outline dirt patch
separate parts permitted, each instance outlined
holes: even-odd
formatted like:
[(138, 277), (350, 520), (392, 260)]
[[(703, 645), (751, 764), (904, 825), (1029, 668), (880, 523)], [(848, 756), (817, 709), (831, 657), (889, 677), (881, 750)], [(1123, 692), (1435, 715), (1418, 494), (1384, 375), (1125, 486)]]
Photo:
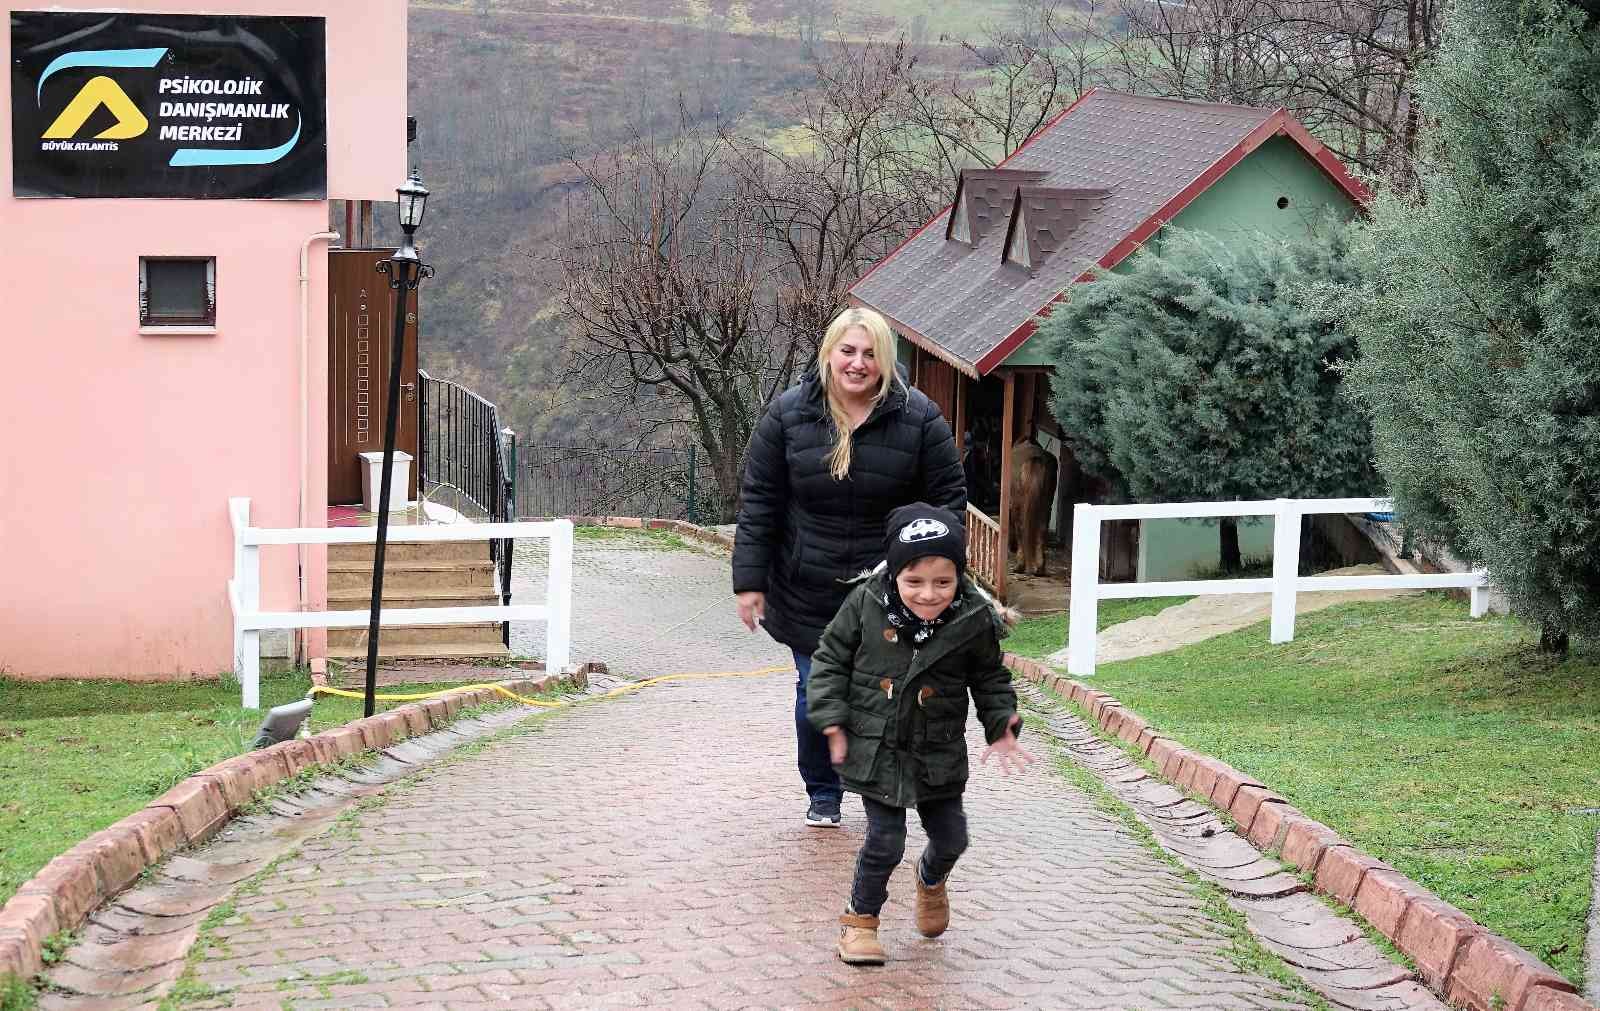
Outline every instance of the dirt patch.
[[(1096, 663), (1100, 664), (1161, 653), (1193, 644), (1267, 620), (1271, 613), (1271, 594), (1242, 594), (1225, 596), (1203, 596), (1166, 609), (1156, 614), (1111, 626), (1101, 631), (1096, 642)], [(1296, 614), (1306, 614), (1343, 603), (1383, 600), (1419, 592), (1414, 590), (1383, 590), (1379, 591), (1332, 591), (1297, 594)], [(1386, 571), (1375, 565), (1358, 565), (1325, 572), (1319, 575), (1383, 575)], [(1047, 662), (1058, 667), (1066, 666), (1068, 652), (1064, 649), (1049, 657)]]

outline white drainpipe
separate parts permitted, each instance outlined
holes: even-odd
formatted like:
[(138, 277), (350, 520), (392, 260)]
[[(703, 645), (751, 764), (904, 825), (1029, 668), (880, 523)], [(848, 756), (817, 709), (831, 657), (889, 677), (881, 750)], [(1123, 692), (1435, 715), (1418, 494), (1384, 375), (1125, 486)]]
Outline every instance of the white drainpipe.
[[(308, 501), (309, 447), (309, 402), (308, 369), (310, 333), (309, 280), (309, 249), (314, 242), (325, 240), (330, 242), (340, 240), (339, 232), (322, 231), (306, 237), (301, 247), (299, 266), (299, 285), (301, 320), (299, 359), (299, 424), (300, 434), (298, 526), (303, 528), (308, 525), (309, 507)], [(307, 545), (297, 546), (299, 610), (304, 612), (308, 606), (307, 572)], [(324, 673), (325, 661), (320, 658), (312, 663), (314, 672)]]

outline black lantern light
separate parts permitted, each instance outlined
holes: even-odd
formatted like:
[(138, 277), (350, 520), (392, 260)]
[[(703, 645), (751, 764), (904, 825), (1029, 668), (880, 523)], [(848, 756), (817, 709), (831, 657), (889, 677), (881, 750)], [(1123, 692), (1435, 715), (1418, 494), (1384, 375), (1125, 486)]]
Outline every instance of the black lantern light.
[(407, 237), (411, 236), (422, 223), (429, 191), (422, 183), (417, 172), (414, 168), (410, 175), (401, 186), (397, 188), (397, 202), (399, 222)]
[(376, 672), (381, 620), (382, 592), (394, 455), (398, 421), (409, 293), (416, 290), (422, 278), (433, 276), (433, 267), (422, 263), (414, 244), (414, 234), (423, 220), (429, 192), (414, 169), (396, 191), (399, 222), (404, 234), (403, 244), (392, 257), (377, 264), (377, 270), (387, 275), (391, 289), (395, 292), (392, 339), (390, 347), (391, 362), (378, 509), (369, 627), (364, 710), (366, 716), (373, 715), (375, 707)]

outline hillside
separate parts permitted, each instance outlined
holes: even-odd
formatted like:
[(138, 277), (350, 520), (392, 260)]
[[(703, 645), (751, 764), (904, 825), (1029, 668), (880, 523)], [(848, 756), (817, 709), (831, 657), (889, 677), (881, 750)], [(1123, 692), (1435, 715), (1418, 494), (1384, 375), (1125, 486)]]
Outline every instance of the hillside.
[[(901, 31), (926, 45), (924, 59), (955, 64), (960, 52), (940, 35), (974, 34), (989, 20), (1006, 18), (1014, 0), (989, 0), (950, 5), (932, 0), (878, 0), (838, 8), (825, 0), (411, 0), (410, 113), (419, 119), (412, 157), (433, 193), (421, 245), (439, 275), (423, 289), (422, 365), (431, 372), (463, 382), (499, 404), (511, 425), (532, 442), (616, 444), (626, 437), (608, 429), (609, 411), (559, 390), (561, 326), (552, 306), (552, 252), (562, 243), (562, 201), (580, 184), (572, 162), (618, 142), (633, 121), (661, 131), (676, 127), (680, 97), (692, 120), (710, 122), (738, 119), (761, 130), (785, 127), (785, 101), (809, 81), (808, 42), (835, 31), (850, 39), (893, 37)], [(390, 212), (377, 215), (386, 235)]]

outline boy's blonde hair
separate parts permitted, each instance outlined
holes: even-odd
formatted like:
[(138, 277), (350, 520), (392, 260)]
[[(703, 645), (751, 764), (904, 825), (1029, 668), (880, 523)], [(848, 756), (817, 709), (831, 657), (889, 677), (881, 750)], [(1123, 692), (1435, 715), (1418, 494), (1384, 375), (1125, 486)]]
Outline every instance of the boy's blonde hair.
[(849, 416), (833, 395), (831, 370), (829, 364), (830, 355), (851, 328), (860, 327), (869, 335), (875, 359), (881, 372), (879, 388), (872, 401), (874, 410), (888, 396), (892, 383), (898, 382), (896, 341), (887, 320), (874, 310), (851, 306), (836, 316), (826, 330), (818, 352), (818, 371), (829, 414), (835, 427), (836, 441), (828, 457), (830, 474), (838, 481), (848, 477), (852, 456), (852, 431)]

